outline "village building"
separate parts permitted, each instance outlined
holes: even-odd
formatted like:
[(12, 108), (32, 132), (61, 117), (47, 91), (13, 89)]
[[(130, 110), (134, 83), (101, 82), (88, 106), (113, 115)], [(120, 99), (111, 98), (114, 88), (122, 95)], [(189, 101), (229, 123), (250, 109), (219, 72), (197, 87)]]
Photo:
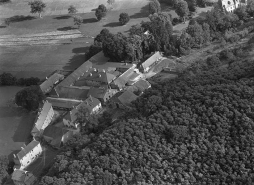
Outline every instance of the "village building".
[(92, 87), (89, 92), (88, 95), (88, 96), (92, 96), (100, 100), (102, 104), (104, 104), (112, 97), (114, 97), (112, 96), (118, 92), (118, 90), (117, 89), (113, 89), (109, 88), (108, 87), (106, 84), (105, 86), (97, 87)]
[(33, 140), (33, 141), (28, 144), (28, 145), (23, 148), (24, 147), (20, 147), (22, 148), (20, 152), (15, 155), (14, 153), (14, 156), (15, 168), (18, 169), (23, 169), (29, 165), (39, 157), (42, 152), (42, 148), (40, 144), (40, 142)]
[(141, 79), (143, 80), (140, 80), (133, 84), (133, 86), (134, 86), (139, 90), (137, 91), (143, 92), (151, 87), (151, 85), (147, 80)]
[(221, 8), (225, 11), (227, 12), (231, 12), (231, 13), (237, 8), (240, 6), (246, 6), (247, 4), (247, 0), (219, 0), (218, 3)]
[(128, 83), (127, 81), (127, 85), (132, 85), (139, 80), (143, 78), (143, 74), (142, 73), (134, 72), (129, 78)]
[[(64, 125), (70, 127), (70, 126), (75, 127), (76, 127), (77, 114), (80, 109), (82, 108), (86, 110), (88, 114), (96, 114), (100, 111), (102, 107), (101, 103), (98, 99), (91, 96), (89, 96), (86, 100), (74, 108), (70, 111), (64, 116), (63, 121)], [(84, 124), (83, 122), (82, 124)]]
[(70, 87), (62, 86), (58, 86), (52, 90), (50, 94), (51, 97), (58, 98), (72, 99), (77, 100), (85, 100), (88, 96), (88, 94), (90, 87), (84, 87), (68, 86)]
[(69, 111), (73, 109), (73, 108), (77, 106), (84, 101), (80, 100), (70, 99), (60, 98), (47, 97), (46, 100), (51, 103), (53, 108), (56, 109), (66, 110)]
[(36, 136), (40, 136), (43, 131), (50, 123), (54, 115), (54, 111), (52, 107), (52, 104), (47, 101), (44, 101), (42, 108), (39, 108), (38, 115), (39, 115), (31, 132), (31, 135), (35, 137)]
[(64, 79), (64, 75), (58, 74), (59, 73), (55, 73), (48, 78), (46, 76), (46, 79), (40, 86), (41, 89), (44, 94), (49, 93), (52, 89), (54, 86), (55, 85), (60, 81)]
[(33, 185), (37, 179), (32, 173), (24, 170), (17, 169), (16, 168), (12, 174), (11, 178), (12, 178), (14, 184), (17, 185)]
[(131, 109), (131, 102), (132, 102), (138, 98), (139, 97), (132, 92), (127, 90), (123, 92), (118, 92), (108, 103), (109, 108), (113, 108), (113, 109), (117, 108), (124, 109), (124, 110)]
[(111, 83), (116, 77), (114, 74), (108, 73), (104, 71), (100, 72), (95, 68), (93, 68), (93, 69), (88, 75), (81, 78), (73, 85), (77, 86), (81, 86), (98, 87), (102, 85), (107, 85)]
[(146, 73), (155, 65), (162, 59), (162, 57), (161, 53), (157, 51), (158, 52), (156, 52), (150, 57), (139, 66), (141, 67), (139, 67), (141, 72), (145, 72)]
[(72, 129), (63, 127), (59, 127), (51, 125), (50, 124), (45, 130), (43, 134), (43, 138), (51, 145), (55, 147), (60, 147), (64, 144), (70, 139), (74, 136), (73, 135), (77, 134), (80, 130), (77, 124), (77, 127)]

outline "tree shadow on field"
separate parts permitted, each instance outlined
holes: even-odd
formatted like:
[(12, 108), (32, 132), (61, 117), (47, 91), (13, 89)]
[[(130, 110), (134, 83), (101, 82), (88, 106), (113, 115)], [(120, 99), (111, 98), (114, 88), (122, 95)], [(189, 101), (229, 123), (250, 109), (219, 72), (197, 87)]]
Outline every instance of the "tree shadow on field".
[(24, 142), (28, 143), (31, 137), (31, 135), (30, 133), (33, 127), (36, 116), (35, 114), (31, 113), (25, 113), (22, 117), (12, 138), (14, 142)]
[(96, 11), (97, 8), (95, 8), (90, 11)]
[(37, 19), (33, 16), (28, 15), (30, 16), (19, 15), (15, 15), (17, 16), (14, 16), (7, 19), (12, 23), (25, 21), (30, 20)]
[(72, 16), (68, 15), (63, 15), (65, 16), (60, 16), (53, 18), (59, 20), (65, 19), (68, 19)]
[[(75, 54), (63, 68), (63, 70), (74, 70), (76, 69), (86, 61), (86, 58), (85, 53), (83, 54)], [(78, 53), (81, 51), (76, 51), (76, 53)], [(83, 51), (85, 50), (83, 49), (79, 49)], [(79, 50), (78, 48), (77, 50)], [(88, 47), (87, 48), (88, 50)]]
[(97, 22), (97, 19), (95, 18), (89, 18), (87, 19), (83, 19), (83, 24), (92, 23)]
[(104, 27), (116, 27), (121, 26), (120, 22), (113, 22), (111, 23), (109, 23), (102, 26)]
[(132, 19), (134, 19), (148, 17), (149, 15), (149, 5), (148, 4), (146, 5), (145, 6), (141, 8), (140, 12), (134, 14), (129, 17)]
[(0, 28), (6, 28), (6, 26), (0, 26)]
[(71, 26), (66, 26), (68, 27), (58, 28), (56, 29), (59, 31), (66, 31), (78, 29)]
[(88, 47), (78, 47), (80, 48), (76, 48), (72, 49), (72, 52), (76, 54), (85, 53), (86, 53), (86, 51), (90, 48)]

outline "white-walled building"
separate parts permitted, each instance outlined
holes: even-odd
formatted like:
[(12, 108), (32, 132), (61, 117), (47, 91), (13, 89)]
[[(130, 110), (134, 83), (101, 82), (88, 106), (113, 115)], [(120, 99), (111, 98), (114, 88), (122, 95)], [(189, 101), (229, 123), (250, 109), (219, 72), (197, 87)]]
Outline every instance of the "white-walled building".
[(20, 152), (15, 155), (14, 153), (14, 156), (15, 168), (18, 169), (22, 170), (29, 165), (36, 159), (37, 159), (42, 152), (42, 148), (40, 144), (40, 142), (34, 140), (28, 144), (28, 145), (24, 147), (20, 147), (22, 148)]
[(54, 115), (54, 111), (52, 107), (52, 104), (47, 101), (45, 101), (42, 107), (42, 108), (39, 109), (38, 113), (39, 115), (35, 123), (34, 127), (31, 132), (31, 135), (35, 137), (36, 136), (40, 136), (45, 128), (49, 125)]

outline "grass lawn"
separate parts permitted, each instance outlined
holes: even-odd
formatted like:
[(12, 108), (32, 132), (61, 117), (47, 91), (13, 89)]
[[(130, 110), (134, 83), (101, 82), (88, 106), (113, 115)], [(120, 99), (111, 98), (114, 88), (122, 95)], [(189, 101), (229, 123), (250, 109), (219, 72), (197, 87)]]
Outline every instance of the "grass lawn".
[(12, 153), (18, 153), (21, 148), (21, 146), (27, 142), (30, 135), (30, 132), (34, 123), (35, 115), (10, 105), (10, 101), (15, 97), (16, 92), (23, 88), (20, 87), (0, 87), (0, 143), (0, 155), (9, 155), (9, 159), (13, 157)]

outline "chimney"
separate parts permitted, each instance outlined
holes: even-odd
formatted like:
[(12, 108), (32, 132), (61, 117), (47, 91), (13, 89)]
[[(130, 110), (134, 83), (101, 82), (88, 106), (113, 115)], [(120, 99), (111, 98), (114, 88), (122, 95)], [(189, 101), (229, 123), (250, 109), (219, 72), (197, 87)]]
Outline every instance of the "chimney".
[(48, 77), (45, 78), (48, 79)]
[(101, 74), (97, 75), (100, 77), (98, 78), (101, 78)]
[(13, 154), (14, 158), (16, 158), (16, 156), (17, 155)]
[(92, 76), (92, 73), (90, 73), (89, 76)]
[(95, 73), (97, 71), (95, 67), (94, 70)]
[(101, 71), (105, 73), (105, 69), (104, 69)]
[(22, 148), (21, 146), (21, 150), (24, 150), (23, 146)]

